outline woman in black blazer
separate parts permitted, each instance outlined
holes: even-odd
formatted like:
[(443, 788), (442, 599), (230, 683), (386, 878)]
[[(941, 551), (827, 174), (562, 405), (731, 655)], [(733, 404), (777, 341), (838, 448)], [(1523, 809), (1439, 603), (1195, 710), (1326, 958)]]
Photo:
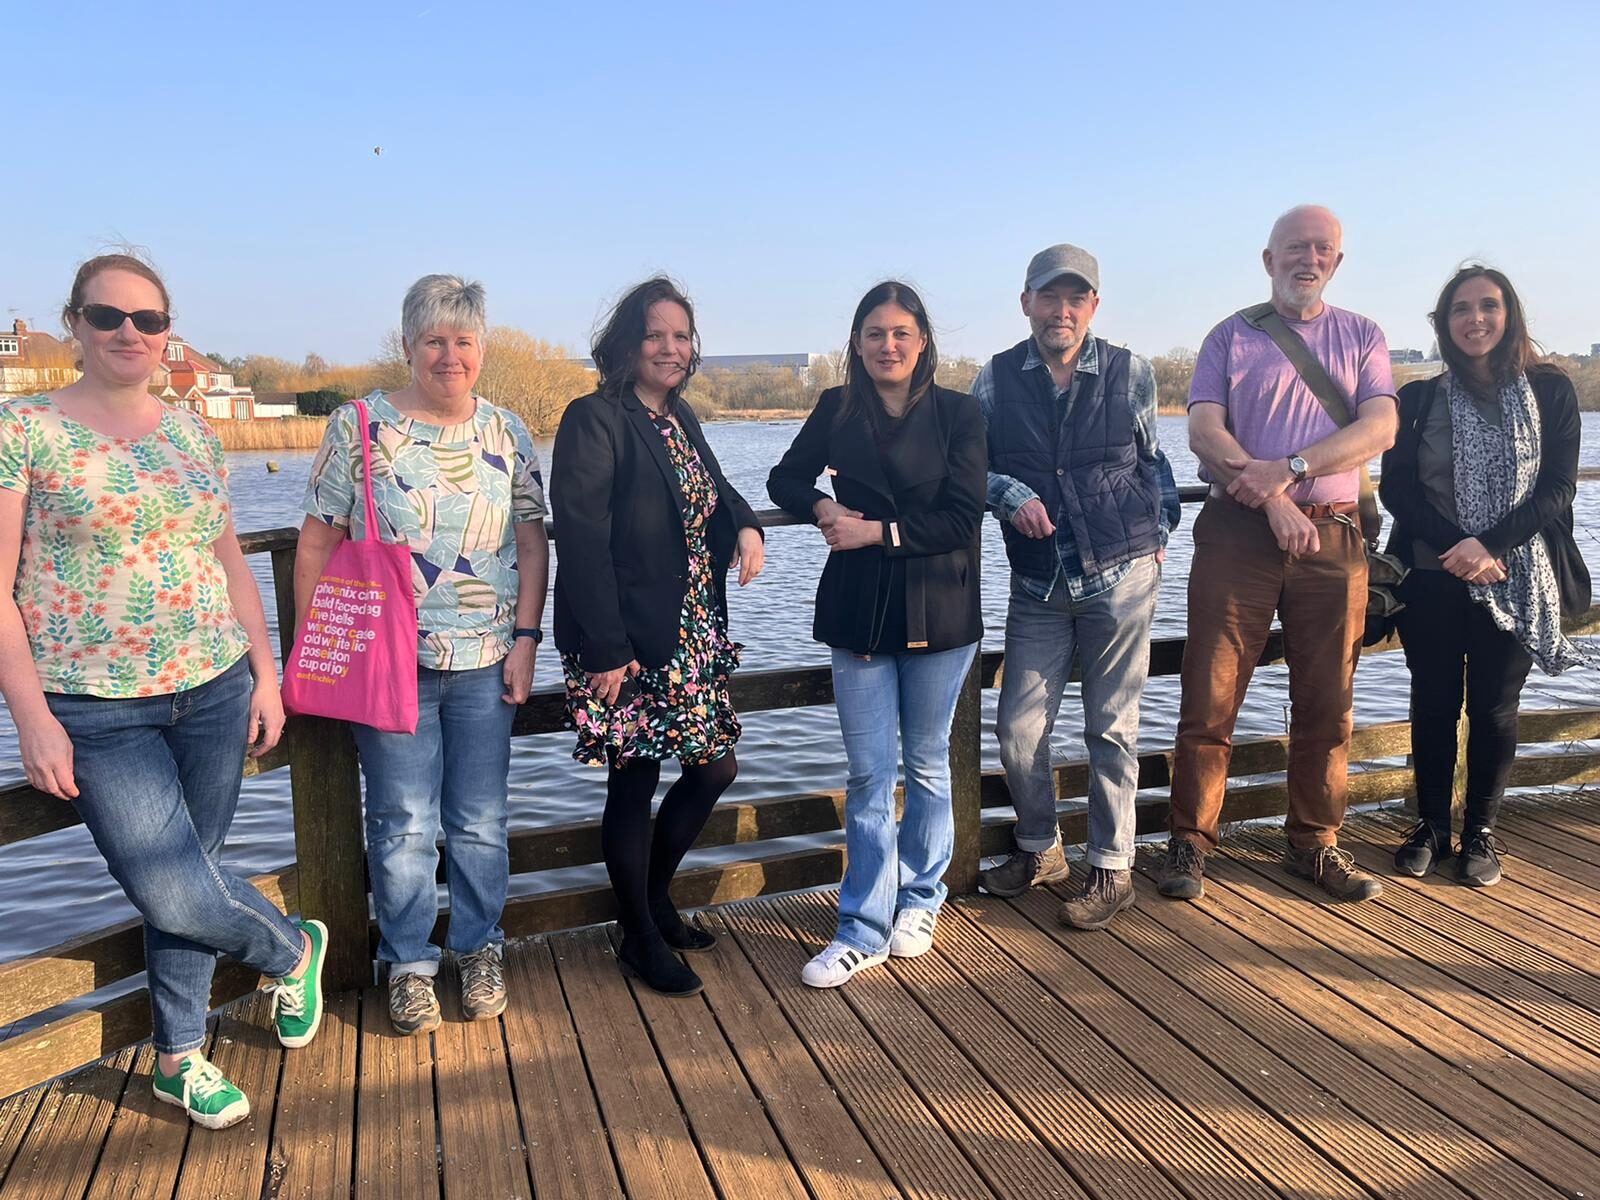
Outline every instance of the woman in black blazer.
[(1534, 661), (1552, 675), (1583, 661), (1582, 653), (1561, 633), (1560, 619), (1588, 609), (1590, 580), (1572, 534), (1581, 423), (1574, 388), (1559, 368), (1540, 362), (1519, 299), (1503, 273), (1478, 265), (1457, 271), (1439, 297), (1433, 320), (1446, 373), (1400, 389), (1400, 428), (1394, 445), (1383, 457), (1380, 496), (1395, 519), (1389, 549), (1412, 568), (1401, 587), (1397, 625), (1411, 674), (1412, 744), (1421, 819), (1396, 854), (1397, 870), (1421, 877), (1452, 855), (1452, 791), (1458, 719), (1464, 696), (1469, 722), (1465, 817), (1455, 876), (1471, 886), (1491, 886), (1502, 877), (1493, 827), (1515, 755), (1520, 692)]
[[(891, 954), (910, 957), (927, 952), (946, 890), (941, 878), (954, 851), (948, 739), (955, 705), (981, 636), (979, 547), (987, 468), (983, 421), (973, 398), (933, 384), (938, 359), (927, 313), (913, 289), (891, 280), (868, 291), (853, 316), (844, 387), (827, 390), (767, 482), (770, 496), (787, 512), (818, 524), (831, 550), (816, 596), (813, 637), (831, 647), (835, 699), (849, 766), (845, 821), (847, 857), (837, 936), (802, 972), (802, 982), (815, 987), (834, 987)], [(894, 791), (901, 757), (906, 779), (904, 820), (896, 825)], [(815, 487), (824, 471), (831, 478), (832, 497)]]
[[(652, 988), (670, 995), (694, 995), (703, 983), (672, 951), (704, 951), (715, 945), (712, 935), (684, 923), (669, 897), (670, 879), (738, 769), (733, 749), (741, 730), (726, 688), (742, 647), (728, 639), (725, 572), (736, 561), (742, 586), (762, 570), (764, 547), (758, 519), (722, 472), (681, 392), (700, 361), (691, 303), (669, 279), (655, 278), (633, 288), (617, 305), (591, 348), (601, 382), (598, 392), (573, 401), (562, 416), (552, 457), (551, 491), (558, 561), (554, 619), (578, 761), (609, 767), (601, 841), (624, 935), (617, 957)], [(682, 775), (665, 794), (652, 834), (650, 810), (663, 758), (679, 758)]]

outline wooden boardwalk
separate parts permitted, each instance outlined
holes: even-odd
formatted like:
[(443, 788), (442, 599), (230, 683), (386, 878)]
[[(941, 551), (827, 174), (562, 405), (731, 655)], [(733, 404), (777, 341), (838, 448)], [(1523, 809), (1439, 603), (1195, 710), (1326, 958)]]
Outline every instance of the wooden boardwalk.
[[(800, 986), (798, 969), (832, 931), (833, 893), (749, 901), (701, 915), (722, 945), (692, 961), (708, 984), (701, 998), (669, 1001), (621, 979), (604, 929), (550, 935), (517, 945), (507, 968), (513, 1004), (500, 1022), (465, 1024), (452, 1011), (432, 1041), (393, 1037), (381, 992), (338, 996), (314, 1045), (285, 1055), (266, 1031), (263, 998), (249, 998), (217, 1016), (210, 1054), (253, 1098), (252, 1118), (226, 1133), (193, 1132), (173, 1108), (152, 1109), (147, 1044), (0, 1103), (0, 1194), (8, 1200), (320, 1197), (487, 1200), (503, 1197), (984, 1198), (1551, 1200), (1600, 1196), (1600, 804), (1595, 794), (1512, 801), (1501, 832), (1510, 846), (1505, 883), (1480, 893), (1444, 880), (1390, 881), (1378, 903), (1327, 905), (1278, 869), (1275, 832), (1246, 832), (1212, 859), (1203, 901), (1167, 903), (1141, 875), (1139, 903), (1102, 935), (1058, 928), (1055, 895), (960, 899), (946, 908), (933, 954), (866, 973), (838, 992)], [(1404, 818), (1390, 812), (1352, 819), (1344, 842), (1365, 865), (1383, 871)]]

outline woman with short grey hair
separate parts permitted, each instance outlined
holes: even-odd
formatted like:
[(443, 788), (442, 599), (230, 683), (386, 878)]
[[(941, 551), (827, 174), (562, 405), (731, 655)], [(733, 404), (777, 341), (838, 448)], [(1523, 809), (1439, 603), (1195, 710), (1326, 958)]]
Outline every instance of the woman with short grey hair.
[[(455, 276), (428, 274), (409, 288), (402, 307), (402, 344), (413, 378), (396, 392), (375, 391), (363, 400), (372, 448), (372, 480), (381, 540), (409, 545), (419, 629), (417, 651), (419, 718), (415, 735), (352, 725), (365, 779), (367, 845), (381, 961), (388, 964), (390, 1020), (402, 1034), (423, 1034), (439, 1025), (440, 1010), (433, 986), (442, 951), (430, 941), (438, 913), (436, 840), (443, 829), (451, 903), (447, 947), (458, 960), (463, 1014), (469, 1019), (492, 1018), (505, 1008), (500, 919), (508, 887), (506, 806), (511, 718), (530, 692), (548, 576), (544, 488), (530, 434), (520, 417), (475, 395), (487, 325), (483, 287)], [(353, 402), (334, 412), (310, 476), (295, 571), (296, 612), (303, 614), (329, 556), (345, 535), (366, 536), (360, 418)]]

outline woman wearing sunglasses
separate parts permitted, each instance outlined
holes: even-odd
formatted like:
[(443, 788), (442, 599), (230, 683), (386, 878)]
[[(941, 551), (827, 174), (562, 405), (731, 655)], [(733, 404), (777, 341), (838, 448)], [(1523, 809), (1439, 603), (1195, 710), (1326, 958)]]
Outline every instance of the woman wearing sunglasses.
[(74, 804), (113, 874), (142, 916), (156, 1060), (153, 1083), (156, 1099), (185, 1108), (196, 1125), (221, 1129), (248, 1114), (248, 1099), (201, 1055), (216, 955), (222, 952), (278, 981), (273, 1004), (277, 1034), (286, 1047), (309, 1043), (320, 1023), (326, 930), (319, 921), (293, 922), (219, 859), (239, 794), (244, 756), (260, 757), (280, 739), (284, 718), (261, 598), (234, 533), (221, 443), (198, 415), (161, 403), (147, 388), (169, 340), (168, 293), (157, 272), (136, 257), (118, 254), (93, 258), (79, 269), (63, 316), (82, 353), (82, 379), (54, 393), (0, 403), (0, 689), (15, 721), (26, 777), (35, 788)]

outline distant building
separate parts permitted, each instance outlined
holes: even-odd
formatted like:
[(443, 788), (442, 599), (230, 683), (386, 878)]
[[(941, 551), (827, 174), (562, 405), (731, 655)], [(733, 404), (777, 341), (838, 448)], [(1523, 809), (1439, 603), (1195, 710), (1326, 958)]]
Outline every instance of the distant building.
[(79, 377), (71, 344), (55, 337), (29, 328), (25, 320), (15, 319), (10, 333), (0, 332), (0, 397), (30, 395), (56, 390), (73, 382)]
[(297, 392), (257, 392), (254, 398), (254, 415), (256, 420), (298, 416)]
[(1600, 342), (1592, 343), (1590, 349), (1590, 357), (1600, 358)]
[(196, 351), (176, 333), (169, 340), (164, 360), (151, 377), (151, 391), (162, 399), (205, 416), (209, 420), (250, 420), (256, 417), (252, 388), (235, 386), (233, 373)]
[(1398, 365), (1420, 363), (1426, 361), (1422, 350), (1409, 349), (1391, 349), (1389, 352), (1392, 365)]

